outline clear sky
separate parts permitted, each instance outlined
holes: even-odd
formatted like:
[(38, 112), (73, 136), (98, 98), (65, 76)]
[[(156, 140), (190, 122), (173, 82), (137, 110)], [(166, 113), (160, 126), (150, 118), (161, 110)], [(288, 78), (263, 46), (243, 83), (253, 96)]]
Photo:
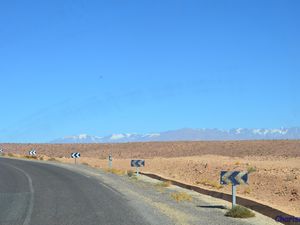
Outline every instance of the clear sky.
[(0, 97), (1, 101), (0, 120), (0, 142), (43, 142), (69, 135), (84, 133), (101, 136), (114, 133), (129, 132), (143, 133), (184, 128), (271, 128), (300, 126), (300, 1), (252, 0), (205, 1), (173, 0), (120, 0), (98, 1), (71, 0), (25, 1), (5, 0), (0, 2)]

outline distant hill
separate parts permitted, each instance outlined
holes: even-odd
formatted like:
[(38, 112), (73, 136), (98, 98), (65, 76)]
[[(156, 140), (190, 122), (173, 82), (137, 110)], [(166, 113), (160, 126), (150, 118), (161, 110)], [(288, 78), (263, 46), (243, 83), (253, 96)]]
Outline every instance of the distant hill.
[(133, 133), (129, 133), (113, 134), (108, 136), (102, 137), (94, 136), (83, 134), (73, 136), (69, 136), (51, 141), (51, 143), (113, 143), (136, 142), (142, 142), (165, 141), (195, 141), (232, 140), (265, 140), (288, 139), (300, 139), (300, 128), (296, 127), (292, 128), (268, 129), (253, 129), (241, 128), (225, 130), (223, 129), (193, 129), (187, 128), (176, 130), (157, 133), (141, 134)]

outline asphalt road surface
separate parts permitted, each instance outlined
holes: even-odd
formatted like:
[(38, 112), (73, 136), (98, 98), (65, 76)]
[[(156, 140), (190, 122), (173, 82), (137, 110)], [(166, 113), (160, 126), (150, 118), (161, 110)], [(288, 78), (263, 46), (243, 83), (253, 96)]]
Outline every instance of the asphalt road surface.
[(103, 225), (123, 225), (136, 225), (141, 224), (145, 225), (150, 224), (129, 205), (127, 200), (121, 194), (114, 190), (109, 188), (97, 180), (66, 169), (47, 164), (25, 161), (0, 158), (0, 225)]

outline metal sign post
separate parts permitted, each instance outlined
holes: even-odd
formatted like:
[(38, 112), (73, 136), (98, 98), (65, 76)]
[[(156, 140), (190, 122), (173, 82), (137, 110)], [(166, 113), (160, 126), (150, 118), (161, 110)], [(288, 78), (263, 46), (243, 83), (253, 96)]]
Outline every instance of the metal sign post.
[(136, 176), (139, 176), (139, 167), (136, 167)]
[(75, 159), (75, 166), (77, 164), (76, 159), (77, 158), (73, 158)]
[(233, 209), (236, 205), (236, 185), (234, 184), (232, 184), (232, 207)]

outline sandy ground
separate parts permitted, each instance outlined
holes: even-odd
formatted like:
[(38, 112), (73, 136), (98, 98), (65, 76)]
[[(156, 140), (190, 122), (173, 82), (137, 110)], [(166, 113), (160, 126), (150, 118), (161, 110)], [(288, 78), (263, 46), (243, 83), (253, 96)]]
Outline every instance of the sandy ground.
[(231, 142), (181, 142), (159, 143), (138, 143), (95, 145), (91, 144), (83, 145), (18, 145), (8, 144), (0, 145), (7, 152), (24, 155), (32, 148), (36, 149), (39, 155), (54, 157), (58, 160), (70, 163), (75, 161), (69, 158), (70, 152), (80, 151), (82, 156), (77, 163), (87, 163), (92, 166), (104, 168), (108, 168), (108, 162), (107, 157), (110, 151), (113, 156), (113, 167), (119, 169), (130, 170), (130, 160), (134, 158), (141, 158), (146, 160), (146, 167), (142, 171), (155, 173), (165, 177), (206, 188), (223, 192), (230, 193), (230, 186), (219, 186), (220, 170), (234, 170), (251, 171), (249, 178), (249, 185), (238, 186), (238, 195), (269, 205), (296, 216), (300, 216), (300, 141), (233, 141)]

